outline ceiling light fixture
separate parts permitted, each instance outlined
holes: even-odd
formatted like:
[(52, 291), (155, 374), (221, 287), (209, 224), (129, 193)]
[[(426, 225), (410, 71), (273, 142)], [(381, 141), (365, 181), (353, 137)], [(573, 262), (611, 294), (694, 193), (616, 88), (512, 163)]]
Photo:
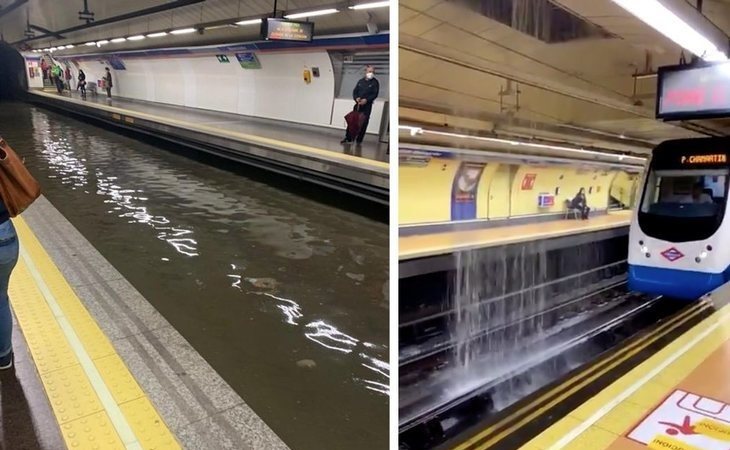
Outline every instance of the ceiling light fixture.
[(130, 41), (137, 41), (145, 39), (145, 36), (143, 35), (136, 35), (128, 37), (127, 36), (127, 40)]
[(332, 14), (339, 12), (339, 10), (337, 9), (332, 8), (330, 9), (317, 10), (313, 11), (296, 13), (285, 15), (284, 17), (288, 19), (306, 18), (311, 17), (327, 15)]
[(89, 46), (95, 46), (97, 45), (96, 42), (88, 42), (84, 45)]
[(183, 29), (179, 29), (171, 31), (170, 34), (177, 35), (193, 33), (197, 30), (194, 28), (185, 28)]
[(246, 25), (251, 25), (260, 24), (262, 21), (263, 20), (259, 18), (257, 19), (253, 19), (240, 21), (235, 23), (237, 25), (245, 26)]
[(146, 37), (151, 38), (155, 38), (159, 37), (166, 36), (168, 33), (164, 31), (160, 32), (158, 32), (147, 34)]
[(103, 45), (105, 45), (109, 43), (109, 40), (101, 40), (96, 42), (96, 45), (99, 47)]
[(118, 38), (115, 38), (110, 41), (113, 43), (118, 43), (125, 42), (126, 40), (126, 38), (122, 37)]
[(68, 44), (67, 46), (66, 44), (66, 49), (70, 49), (76, 47), (72, 44)]
[(378, 1), (380, 2), (375, 2), (359, 4), (355, 5), (349, 7), (349, 9), (356, 10), (373, 9), (374, 8), (389, 7), (390, 5), (390, 1)]
[[(706, 61), (711, 62), (726, 61), (728, 58), (724, 51), (719, 50), (718, 46), (689, 23), (667, 7), (658, 0), (612, 0), (618, 5), (678, 45)], [(726, 40), (720, 45), (722, 49), (728, 45)]]

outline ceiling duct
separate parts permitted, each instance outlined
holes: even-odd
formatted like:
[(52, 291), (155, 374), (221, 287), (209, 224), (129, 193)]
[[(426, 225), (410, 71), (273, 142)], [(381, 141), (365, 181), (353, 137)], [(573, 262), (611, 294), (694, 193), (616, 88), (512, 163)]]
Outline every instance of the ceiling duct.
[(607, 39), (615, 36), (598, 26), (574, 14), (549, 0), (463, 0), (472, 10), (521, 32), (547, 43), (559, 43), (572, 41), (580, 39)]

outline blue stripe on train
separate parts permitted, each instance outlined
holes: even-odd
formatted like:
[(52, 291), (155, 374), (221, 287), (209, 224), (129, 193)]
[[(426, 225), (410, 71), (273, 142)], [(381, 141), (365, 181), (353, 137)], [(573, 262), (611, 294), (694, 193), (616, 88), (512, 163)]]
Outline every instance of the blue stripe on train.
[(730, 268), (723, 273), (710, 273), (660, 268), (637, 265), (629, 265), (628, 285), (630, 290), (650, 294), (658, 294), (681, 299), (694, 300), (724, 284), (727, 280)]

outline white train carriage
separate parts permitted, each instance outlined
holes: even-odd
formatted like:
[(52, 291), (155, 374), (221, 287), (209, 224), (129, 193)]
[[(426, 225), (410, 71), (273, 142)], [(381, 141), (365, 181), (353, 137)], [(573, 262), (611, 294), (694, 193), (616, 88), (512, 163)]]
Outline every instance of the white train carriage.
[(631, 223), (628, 258), (629, 270), (629, 289), (636, 291), (690, 300), (696, 299), (725, 283), (730, 277), (730, 220), (727, 216), (728, 181), (730, 169), (730, 137), (673, 140), (664, 142), (655, 148), (642, 185), (643, 189)]

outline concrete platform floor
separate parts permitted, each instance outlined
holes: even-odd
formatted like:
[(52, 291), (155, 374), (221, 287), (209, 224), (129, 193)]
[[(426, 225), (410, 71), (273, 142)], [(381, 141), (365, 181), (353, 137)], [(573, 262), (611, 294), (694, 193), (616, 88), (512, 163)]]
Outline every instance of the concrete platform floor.
[[(158, 116), (167, 117), (230, 131), (242, 133), (304, 145), (334, 152), (346, 154), (372, 160), (387, 162), (389, 158), (387, 153), (388, 145), (380, 143), (377, 135), (367, 134), (361, 146), (339, 144), (344, 137), (344, 117), (342, 129), (316, 126), (207, 110), (117, 97), (108, 100), (105, 94), (88, 95), (85, 101), (94, 104), (105, 105)], [(76, 91), (64, 91), (63, 96), (81, 100), (80, 94)]]

